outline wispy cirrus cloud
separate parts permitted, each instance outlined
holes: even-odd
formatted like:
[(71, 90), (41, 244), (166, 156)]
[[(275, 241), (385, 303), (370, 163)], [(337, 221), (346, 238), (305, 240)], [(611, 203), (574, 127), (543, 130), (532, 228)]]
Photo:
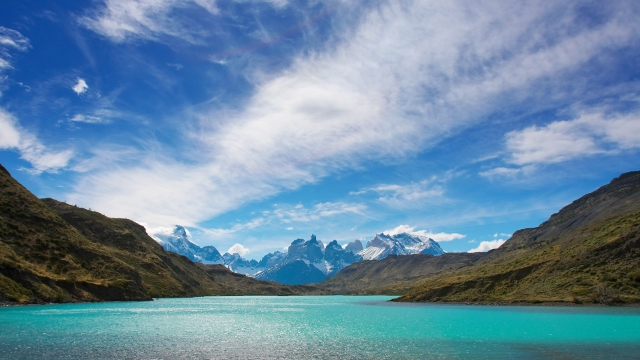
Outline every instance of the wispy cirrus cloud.
[(31, 164), (32, 168), (26, 170), (34, 174), (39, 174), (43, 172), (56, 173), (61, 169), (67, 167), (70, 160), (74, 155), (72, 150), (65, 150), (55, 151), (48, 148), (33, 134), (19, 126), (15, 118), (9, 113), (0, 108), (0, 149), (15, 149), (20, 153), (20, 157)]
[[(15, 150), (20, 153), (20, 158), (31, 164), (31, 168), (23, 169), (34, 174), (39, 174), (43, 172), (56, 173), (61, 169), (66, 167), (74, 154), (72, 150), (52, 150), (43, 144), (36, 135), (21, 126), (17, 118), (9, 112), (3, 108), (0, 108), (0, 150), (8, 149)], [(30, 40), (17, 31), (0, 26), (0, 75), (2, 75), (3, 71), (13, 68), (10, 51), (25, 51), (31, 48)], [(4, 76), (0, 76), (0, 85), (5, 78)], [(2, 93), (0, 90), (0, 97)]]
[(193, 32), (199, 31), (189, 27), (188, 19), (184, 14), (179, 17), (177, 13), (180, 9), (193, 8), (199, 8), (216, 15), (218, 11), (214, 0), (105, 0), (104, 4), (92, 13), (86, 15), (79, 18), (80, 24), (118, 43), (139, 39), (152, 40), (157, 40), (162, 36), (169, 36), (179, 38), (191, 42), (200, 42)]
[(12, 68), (10, 51), (26, 51), (31, 47), (29, 39), (24, 36), (19, 32), (2, 26), (0, 26), (0, 75), (3, 70)]
[(294, 222), (308, 222), (320, 220), (321, 218), (332, 217), (338, 215), (351, 214), (364, 216), (364, 212), (367, 208), (365, 205), (352, 203), (338, 202), (326, 202), (317, 204), (310, 208), (307, 208), (300, 204), (293, 207), (288, 206), (286, 207), (279, 206), (272, 211), (267, 211), (263, 213), (264, 215), (271, 216), (286, 224)]
[[(110, 167), (83, 176), (69, 197), (74, 202), (150, 223), (180, 223), (191, 226), (244, 204), (319, 181), (330, 174), (360, 166), (370, 161), (387, 162), (428, 149), (454, 133), (481, 121), (485, 116), (528, 97), (535, 97), (531, 103), (560, 96), (568, 75), (604, 52), (629, 46), (638, 40), (636, 9), (627, 3), (611, 4), (606, 18), (594, 25), (578, 22), (578, 3), (517, 2), (506, 6), (501, 2), (464, 2), (408, 1), (383, 3), (357, 18), (334, 19), (354, 25), (321, 50), (297, 56), (288, 69), (267, 77), (253, 77), (254, 92), (241, 108), (232, 110), (204, 110), (197, 113), (198, 123), (185, 128), (193, 130), (188, 134), (181, 133), (195, 155), (193, 162), (182, 162), (169, 152), (163, 155), (150, 154), (136, 165)], [(113, 1), (106, 3), (121, 6), (112, 12), (106, 8), (86, 26), (117, 41), (123, 41), (134, 35), (153, 40), (160, 34), (181, 34), (171, 23), (163, 30), (152, 24), (146, 25), (148, 19), (163, 19), (174, 9), (169, 1), (148, 3), (134, 2), (133, 12), (142, 11), (140, 16), (127, 15), (125, 25), (111, 27), (112, 16), (126, 6)], [(437, 189), (424, 192), (417, 189), (388, 188), (387, 202), (437, 195)], [(570, 96), (579, 96), (579, 88)]]
[(370, 192), (377, 193), (379, 201), (393, 207), (408, 207), (423, 206), (429, 203), (443, 198), (444, 192), (442, 185), (438, 184), (434, 184), (434, 179), (404, 185), (394, 184), (384, 184), (362, 189), (362, 190), (349, 193), (355, 195), (365, 194)]

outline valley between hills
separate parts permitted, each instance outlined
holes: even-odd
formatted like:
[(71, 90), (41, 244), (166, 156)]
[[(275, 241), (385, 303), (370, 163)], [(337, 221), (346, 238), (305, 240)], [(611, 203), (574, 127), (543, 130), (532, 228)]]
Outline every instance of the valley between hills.
[[(128, 219), (113, 219), (99, 213), (50, 199), (38, 199), (0, 166), (0, 302), (13, 304), (72, 302), (150, 300), (157, 297), (183, 297), (229, 295), (313, 295), (336, 294), (385, 294), (400, 295), (394, 302), (454, 302), (492, 304), (546, 303), (594, 304), (640, 304), (640, 171), (625, 173), (599, 189), (569, 204), (536, 228), (519, 230), (499, 248), (485, 253), (443, 253), (427, 243), (403, 243), (419, 247), (419, 253), (394, 252), (389, 248), (390, 240), (379, 234), (377, 254), (389, 250), (382, 259), (368, 260), (360, 255), (371, 256), (373, 251), (354, 253), (330, 244), (325, 247), (314, 239), (293, 241), (288, 255), (279, 254), (281, 263), (255, 278), (234, 272), (220, 264), (199, 262), (164, 248), (146, 233), (144, 227)], [(281, 261), (304, 247), (321, 247), (320, 259), (330, 265), (323, 273), (301, 260)], [(274, 282), (287, 271), (302, 273), (309, 270), (316, 283), (295, 285)], [(210, 249), (207, 256), (216, 256)]]

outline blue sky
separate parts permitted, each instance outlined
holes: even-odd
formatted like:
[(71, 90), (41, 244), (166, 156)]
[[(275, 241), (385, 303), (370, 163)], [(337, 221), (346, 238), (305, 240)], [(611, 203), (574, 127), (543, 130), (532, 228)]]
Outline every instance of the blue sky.
[(313, 233), (326, 243), (334, 239), (344, 244), (355, 239), (368, 240), (381, 231), (409, 231), (433, 236), (445, 251), (487, 250), (520, 228), (537, 226), (562, 207), (627, 171), (638, 170), (640, 157), (640, 4), (636, 1), (585, 2), (421, 1), (98, 0), (89, 2), (4, 1), (0, 15), (0, 163), (38, 197), (51, 197), (117, 217), (126, 217), (145, 225), (150, 233), (162, 232), (178, 223), (188, 227), (199, 245), (213, 245), (223, 252), (240, 243), (247, 258), (257, 258)]

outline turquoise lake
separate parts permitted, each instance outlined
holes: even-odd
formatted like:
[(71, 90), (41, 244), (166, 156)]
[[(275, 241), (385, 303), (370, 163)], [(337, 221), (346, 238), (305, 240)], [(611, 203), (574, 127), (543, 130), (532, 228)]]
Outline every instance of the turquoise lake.
[(5, 359), (279, 359), (538, 359), (580, 359), (589, 358), (640, 359), (640, 308), (517, 306), (493, 306), (389, 303), (389, 296), (310, 296), (262, 297), (216, 297), (161, 299), (151, 302), (133, 302), (0, 307), (0, 358)]

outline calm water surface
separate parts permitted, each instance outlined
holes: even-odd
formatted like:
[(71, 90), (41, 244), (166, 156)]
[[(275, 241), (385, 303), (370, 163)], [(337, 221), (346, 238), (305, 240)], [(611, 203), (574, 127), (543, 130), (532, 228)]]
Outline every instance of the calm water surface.
[(474, 359), (480, 358), (497, 359), (582, 359), (589, 358), (640, 359), (640, 308), (544, 307), (492, 307), (488, 306), (391, 304), (385, 296), (311, 296), (307, 297), (212, 297), (181, 299), (162, 299), (151, 302), (136, 302), (6, 307), (0, 308), (0, 359), (78, 359), (82, 358), (163, 359)]

